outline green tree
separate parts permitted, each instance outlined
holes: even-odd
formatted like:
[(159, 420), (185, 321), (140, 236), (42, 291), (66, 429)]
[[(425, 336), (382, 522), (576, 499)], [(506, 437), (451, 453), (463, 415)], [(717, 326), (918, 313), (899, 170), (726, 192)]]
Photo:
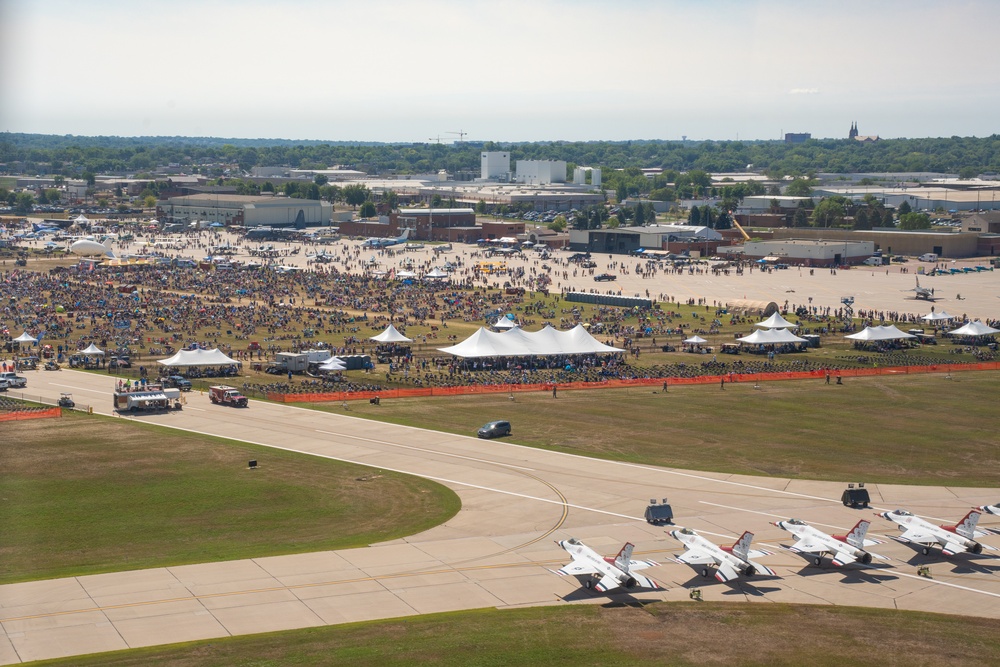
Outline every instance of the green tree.
[(443, 200), (439, 194), (435, 194), (431, 197), (430, 206), (432, 208), (441, 208)]
[(487, 213), (487, 209), (486, 202), (481, 199), (477, 201), (475, 208), (475, 212), (479, 215), (484, 215)]
[(318, 186), (322, 186), (327, 184), (329, 179), (325, 174), (316, 174), (314, 178), (314, 183)]
[(688, 220), (690, 225), (697, 226), (701, 226), (701, 212), (698, 206), (693, 206), (690, 211)]
[(854, 229), (859, 230), (869, 230), (872, 228), (871, 219), (868, 207), (861, 207), (855, 212), (854, 221)]
[(903, 201), (897, 208), (897, 214), (901, 217), (912, 212), (912, 208), (907, 201)]
[(261, 187), (262, 192), (274, 192), (275, 190), (273, 183), (267, 180)]
[(398, 193), (390, 189), (383, 192), (382, 201), (387, 204), (390, 210), (394, 210), (398, 208), (399, 200)]
[(547, 225), (548, 229), (558, 232), (561, 232), (565, 230), (567, 226), (567, 222), (566, 218), (562, 215), (558, 215), (554, 220)]
[(787, 196), (806, 197), (812, 197), (812, 185), (808, 179), (798, 178), (800, 179), (794, 179), (787, 187), (785, 193)]
[(645, 226), (646, 222), (645, 217), (645, 209), (641, 203), (635, 207), (632, 215), (634, 222), (635, 226)]
[(289, 181), (284, 184), (283, 187), (284, 194), (289, 197), (296, 197), (299, 192), (299, 188), (297, 183), (293, 181)]
[(932, 226), (929, 215), (924, 213), (915, 213), (911, 212), (900, 215), (900, 221), (899, 228), (902, 230), (915, 230), (928, 229)]
[(800, 201), (793, 216), (793, 226), (798, 228), (809, 227), (809, 218), (805, 202)]
[(364, 218), (369, 218), (377, 216), (377, 210), (375, 204), (371, 200), (367, 200), (362, 203), (359, 212), (359, 217)]
[(958, 175), (959, 179), (964, 180), (969, 180), (977, 177), (979, 172), (978, 168), (967, 166), (960, 169)]
[(812, 217), (812, 222), (815, 227), (828, 228), (840, 225), (846, 214), (845, 210), (844, 199), (841, 197), (831, 197), (823, 199), (815, 208)]
[(342, 188), (342, 196), (345, 203), (355, 208), (363, 203), (370, 198), (370, 192), (368, 188), (362, 184), (352, 184)]
[(22, 215), (30, 214), (34, 210), (35, 198), (30, 192), (21, 192), (16, 195), (14, 206), (15, 213)]
[(150, 195), (143, 198), (143, 204), (144, 208), (150, 209), (155, 208), (158, 200), (154, 195)]
[(95, 186), (96, 182), (96, 177), (94, 173), (90, 171), (84, 171), (82, 175), (82, 179), (86, 181), (87, 185), (91, 187)]

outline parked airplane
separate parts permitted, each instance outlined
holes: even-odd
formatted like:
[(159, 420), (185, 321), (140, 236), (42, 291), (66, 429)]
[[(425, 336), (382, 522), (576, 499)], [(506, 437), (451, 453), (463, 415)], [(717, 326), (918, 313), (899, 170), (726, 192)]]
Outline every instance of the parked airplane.
[(865, 550), (864, 547), (882, 543), (881, 541), (864, 539), (871, 522), (862, 519), (847, 535), (830, 535), (821, 531), (798, 519), (793, 518), (785, 521), (773, 522), (771, 524), (795, 535), (796, 541), (789, 549), (794, 552), (802, 554), (811, 554), (814, 565), (820, 565), (824, 554), (832, 555), (831, 562), (837, 566), (842, 566), (856, 561), (866, 565), (871, 563), (873, 558), (889, 560), (885, 557)]
[(584, 585), (588, 589), (593, 588), (600, 592), (621, 588), (632, 591), (637, 588), (647, 588), (656, 589), (661, 587), (654, 581), (635, 572), (658, 564), (653, 561), (630, 560), (634, 546), (627, 542), (615, 558), (605, 558), (573, 537), (556, 543), (573, 557), (573, 561), (554, 573), (566, 576), (585, 576)]
[[(774, 572), (765, 566), (755, 562), (750, 559), (771, 555), (771, 552), (749, 549), (754, 533), (746, 532), (730, 547), (716, 545), (689, 528), (682, 528), (668, 532), (688, 549), (676, 558), (677, 562), (693, 565), (718, 565), (714, 578), (724, 583), (742, 576), (751, 577), (758, 573), (775, 577)], [(701, 569), (702, 577), (710, 576), (708, 566)]]
[(1000, 502), (996, 503), (998, 504), (979, 506), (977, 509), (983, 512), (996, 515), (1000, 515)]
[(411, 230), (408, 228), (403, 230), (403, 232), (401, 236), (394, 238), (384, 238), (374, 237), (366, 239), (362, 244), (362, 247), (369, 248), (384, 248), (405, 243), (409, 236)]
[(336, 256), (327, 252), (325, 249), (319, 252), (312, 254), (307, 254), (306, 257), (317, 263), (328, 263), (333, 262), (336, 258)]
[(917, 300), (924, 300), (932, 302), (937, 300), (938, 298), (934, 296), (934, 292), (933, 288), (921, 287), (919, 283), (919, 277), (915, 275), (916, 287), (911, 290), (905, 290), (915, 292), (915, 296), (913, 298)]
[(117, 258), (112, 248), (112, 242), (109, 238), (104, 243), (100, 243), (94, 240), (84, 239), (73, 242), (69, 247), (69, 251), (74, 254), (86, 257), (102, 255), (112, 259)]
[(945, 525), (937, 526), (903, 509), (876, 513), (876, 515), (897, 523), (904, 532), (896, 538), (900, 541), (922, 545), (921, 554), (928, 555), (932, 546), (941, 545), (943, 554), (949, 556), (964, 552), (979, 554), (983, 552), (983, 545), (974, 539), (988, 534), (975, 529), (981, 515), (980, 511), (973, 509), (956, 525)]

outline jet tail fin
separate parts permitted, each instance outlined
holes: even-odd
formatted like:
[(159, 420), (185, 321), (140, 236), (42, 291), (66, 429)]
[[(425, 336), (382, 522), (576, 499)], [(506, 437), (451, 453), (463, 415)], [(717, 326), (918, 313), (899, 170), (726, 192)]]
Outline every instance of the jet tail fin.
[(630, 543), (626, 543), (615, 558), (615, 566), (628, 574), (630, 567), (630, 563), (634, 545)]
[(105, 254), (108, 258), (117, 259), (113, 249), (113, 244), (111, 239), (106, 239), (103, 244), (106, 249)]
[(863, 548), (866, 534), (871, 523), (866, 520), (860, 520), (856, 525), (846, 536), (845, 540), (848, 544), (857, 548)]
[(971, 510), (955, 527), (955, 532), (959, 535), (968, 539), (974, 539), (976, 527), (981, 514), (978, 510)]
[(742, 560), (746, 561), (748, 558), (748, 554), (754, 534), (747, 531), (745, 531), (740, 538), (736, 541), (732, 547), (731, 553)]

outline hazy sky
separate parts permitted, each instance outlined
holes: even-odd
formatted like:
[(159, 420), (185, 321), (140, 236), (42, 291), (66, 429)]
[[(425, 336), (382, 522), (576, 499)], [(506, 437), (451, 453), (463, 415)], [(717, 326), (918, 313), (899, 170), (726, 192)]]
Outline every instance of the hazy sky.
[(814, 137), (842, 137), (856, 119), (861, 133), (893, 137), (982, 136), (1000, 132), (1000, 61), (996, 49), (1000, 0), (718, 0), (348, 0), (127, 0), (0, 0), (0, 131), (90, 135), (168, 135), (394, 141), (454, 140), (461, 129), (469, 139), (508, 141), (630, 139), (772, 139), (784, 132), (811, 132)]

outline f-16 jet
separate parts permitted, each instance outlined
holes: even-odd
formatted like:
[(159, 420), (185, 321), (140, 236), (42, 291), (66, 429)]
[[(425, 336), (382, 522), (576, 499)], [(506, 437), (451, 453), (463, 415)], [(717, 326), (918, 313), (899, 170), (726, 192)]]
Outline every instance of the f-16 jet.
[(1000, 515), (1000, 502), (993, 505), (989, 505), (979, 506), (977, 509), (983, 512), (996, 515)]
[(943, 554), (949, 556), (965, 552), (979, 555), (983, 550), (983, 545), (974, 539), (988, 534), (975, 529), (981, 515), (981, 511), (973, 509), (957, 525), (935, 525), (903, 509), (898, 509), (875, 514), (899, 525), (904, 532), (896, 538), (900, 541), (920, 545), (922, 555), (928, 555), (932, 546), (941, 545)]
[(583, 581), (584, 586), (589, 589), (593, 588), (600, 592), (621, 588), (631, 591), (641, 588), (657, 589), (661, 587), (653, 580), (635, 572), (658, 564), (653, 561), (632, 560), (631, 556), (634, 546), (627, 542), (614, 559), (603, 557), (573, 537), (556, 543), (573, 557), (571, 563), (554, 572), (564, 576), (586, 577)]
[(821, 531), (798, 519), (792, 519), (772, 523), (772, 524), (795, 535), (796, 541), (789, 549), (794, 552), (811, 555), (815, 565), (821, 565), (823, 555), (830, 555), (832, 563), (838, 567), (855, 562), (859, 562), (866, 565), (871, 563), (873, 558), (889, 560), (885, 557), (865, 550), (865, 547), (883, 543), (876, 540), (864, 539), (871, 522), (862, 519), (847, 535), (830, 535)]
[[(676, 558), (678, 562), (695, 566), (700, 565), (716, 565), (715, 578), (724, 583), (742, 576), (749, 577), (759, 574), (775, 576), (774, 572), (765, 566), (750, 559), (771, 555), (771, 552), (749, 549), (754, 534), (746, 531), (731, 547), (716, 545), (689, 528), (681, 528), (668, 533), (682, 543), (687, 550)], [(701, 569), (702, 576), (707, 577), (710, 571), (707, 566)]]

